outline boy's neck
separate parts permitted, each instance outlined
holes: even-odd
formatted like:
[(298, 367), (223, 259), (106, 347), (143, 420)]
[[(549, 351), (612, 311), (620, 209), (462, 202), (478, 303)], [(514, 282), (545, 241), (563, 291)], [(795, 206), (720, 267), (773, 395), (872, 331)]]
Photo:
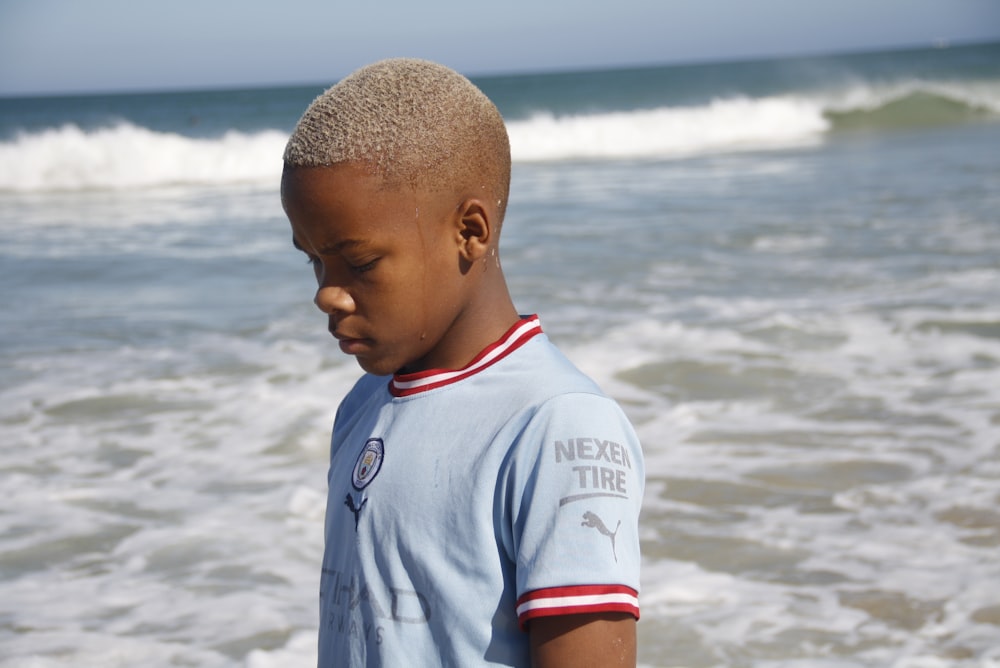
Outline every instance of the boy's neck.
[(500, 280), (483, 280), (476, 292), (476, 298), (469, 303), (449, 329), (448, 338), (454, 343), (447, 363), (420, 364), (415, 368), (408, 366), (398, 370), (396, 374), (406, 374), (431, 370), (455, 370), (462, 369), (471, 362), (485, 349), (497, 341), (521, 319), (514, 305), (499, 267), (492, 270)]

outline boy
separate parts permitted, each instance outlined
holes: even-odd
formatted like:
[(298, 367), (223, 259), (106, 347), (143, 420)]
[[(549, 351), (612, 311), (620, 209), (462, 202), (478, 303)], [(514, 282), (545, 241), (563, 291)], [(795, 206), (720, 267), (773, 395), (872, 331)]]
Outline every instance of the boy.
[(548, 343), (535, 316), (522, 318), (515, 310), (498, 260), (498, 241), (509, 189), (510, 155), (506, 130), (496, 107), (469, 81), (446, 67), (423, 61), (396, 58), (362, 68), (317, 98), (304, 113), (286, 147), (281, 191), (295, 246), (308, 256), (319, 284), (314, 303), (328, 316), (329, 331), (366, 372), (339, 406), (332, 435), (325, 550), (320, 589), (319, 666), (634, 665), (639, 562), (637, 522), (643, 486), (643, 462), (637, 439), (622, 411)]

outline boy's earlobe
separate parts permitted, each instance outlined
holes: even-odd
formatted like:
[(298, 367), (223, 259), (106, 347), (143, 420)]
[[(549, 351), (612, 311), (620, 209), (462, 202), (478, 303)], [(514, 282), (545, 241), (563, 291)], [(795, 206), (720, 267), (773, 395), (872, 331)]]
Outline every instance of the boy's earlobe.
[(473, 262), (484, 257), (488, 252), (492, 237), (491, 221), (489, 213), (479, 200), (474, 199), (464, 201), (460, 207), (461, 234), (461, 248), (460, 252), (464, 260)]

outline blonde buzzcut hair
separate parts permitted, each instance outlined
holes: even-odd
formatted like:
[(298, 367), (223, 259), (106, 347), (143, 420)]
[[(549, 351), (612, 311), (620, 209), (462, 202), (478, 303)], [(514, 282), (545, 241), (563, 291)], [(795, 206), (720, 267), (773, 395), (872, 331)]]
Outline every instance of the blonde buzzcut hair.
[(490, 197), (497, 203), (501, 221), (506, 207), (510, 181), (510, 146), (504, 122), (495, 105), (468, 79), (443, 65), (419, 59), (398, 58), (380, 61), (357, 70), (317, 97), (304, 112), (286, 146), (283, 158), (286, 168), (331, 166), (346, 163), (362, 164), (392, 186), (404, 185), (441, 190), (471, 190)]

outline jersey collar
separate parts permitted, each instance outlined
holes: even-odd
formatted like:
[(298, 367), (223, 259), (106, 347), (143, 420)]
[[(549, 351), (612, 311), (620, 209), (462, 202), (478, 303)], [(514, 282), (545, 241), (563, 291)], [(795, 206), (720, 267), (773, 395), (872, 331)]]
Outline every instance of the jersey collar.
[(395, 374), (389, 384), (389, 392), (396, 397), (405, 397), (459, 382), (486, 369), (507, 356), (542, 331), (537, 315), (531, 315), (523, 318), (506, 332), (502, 337), (479, 353), (468, 365), (458, 370), (430, 370), (409, 374)]

